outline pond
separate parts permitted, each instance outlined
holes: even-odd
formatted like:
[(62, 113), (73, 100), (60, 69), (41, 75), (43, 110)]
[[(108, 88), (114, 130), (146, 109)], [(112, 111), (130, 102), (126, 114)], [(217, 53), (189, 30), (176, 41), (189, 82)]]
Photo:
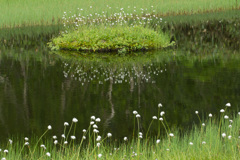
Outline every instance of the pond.
[[(78, 120), (76, 135), (81, 135), (83, 129), (88, 127), (92, 115), (101, 118), (99, 129), (101, 133), (111, 132), (114, 138), (121, 138), (132, 135), (134, 118), (133, 111), (136, 109), (141, 116), (141, 129), (146, 132), (153, 116), (157, 116), (158, 112), (158, 104), (161, 103), (169, 126), (183, 130), (190, 128), (193, 123), (200, 123), (194, 111), (198, 110), (201, 118), (211, 113), (215, 116), (219, 116), (219, 110), (225, 108), (225, 104), (229, 102), (233, 105), (231, 111), (239, 111), (240, 81), (240, 67), (238, 55), (234, 58), (230, 55), (233, 51), (228, 49), (221, 49), (221, 54), (212, 54), (208, 58), (197, 57), (188, 59), (183, 53), (188, 53), (192, 48), (189, 51), (180, 47), (176, 49), (171, 49), (143, 55), (143, 57), (135, 55), (122, 58), (119, 56), (105, 57), (101, 58), (94, 56), (89, 56), (83, 55), (76, 59), (71, 56), (63, 57), (48, 50), (44, 44), (48, 41), (51, 36), (50, 35), (36, 36), (34, 41), (29, 39), (25, 41), (3, 47), (0, 52), (0, 128), (1, 132), (0, 137), (1, 141), (13, 136), (29, 136), (33, 133), (40, 136), (46, 129), (50, 123), (53, 128), (52, 133), (60, 136), (63, 132), (64, 126), (64, 122), (71, 122), (75, 116)], [(151, 129), (151, 135), (157, 134), (157, 124), (154, 123)], [(205, 51), (210, 48), (210, 51), (216, 50), (216, 46), (214, 42), (213, 47), (205, 47)], [(239, 51), (234, 50), (234, 52), (239, 54)], [(182, 54), (184, 56), (174, 56)]]

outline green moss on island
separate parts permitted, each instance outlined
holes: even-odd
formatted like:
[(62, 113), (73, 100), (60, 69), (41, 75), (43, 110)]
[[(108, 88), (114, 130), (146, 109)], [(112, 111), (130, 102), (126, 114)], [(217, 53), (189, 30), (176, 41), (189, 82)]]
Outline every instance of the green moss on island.
[(131, 26), (117, 26), (107, 27), (103, 26), (87, 27), (80, 28), (61, 35), (59, 37), (53, 38), (51, 43), (49, 43), (50, 48), (54, 50), (75, 50), (79, 51), (100, 52), (114, 52), (123, 53), (142, 50), (148, 50), (161, 49), (172, 45), (175, 43), (170, 43), (170, 36), (160, 31), (156, 31), (147, 27), (139, 26), (137, 25), (133, 27)]

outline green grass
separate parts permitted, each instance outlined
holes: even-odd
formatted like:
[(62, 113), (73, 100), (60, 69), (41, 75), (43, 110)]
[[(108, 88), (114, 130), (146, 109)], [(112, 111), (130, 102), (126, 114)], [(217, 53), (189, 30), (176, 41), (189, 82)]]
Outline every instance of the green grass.
[[(126, 139), (116, 140), (104, 134), (93, 132), (93, 125), (90, 125), (82, 135), (76, 135), (77, 139), (70, 139), (71, 135), (75, 135), (75, 130), (77, 126), (77, 122), (73, 122), (69, 125), (64, 125), (64, 131), (65, 139), (58, 135), (58, 143), (54, 144), (55, 139), (45, 138), (44, 135), (51, 134), (51, 130), (46, 128), (46, 130), (42, 136), (42, 138), (31, 137), (28, 145), (24, 145), (27, 141), (23, 139), (13, 139), (13, 144), (7, 143), (6, 147), (1, 146), (2, 151), (0, 153), (1, 158), (4, 157), (8, 159), (90, 159), (109, 159), (113, 160), (120, 159), (213, 159), (238, 159), (240, 155), (240, 137), (239, 133), (240, 119), (240, 111), (237, 115), (228, 113), (226, 106), (225, 112), (220, 114), (220, 118), (215, 115), (201, 120), (198, 114), (195, 115), (199, 118), (200, 124), (194, 124), (189, 131), (181, 132), (179, 130), (169, 128), (166, 120), (163, 114), (162, 115), (163, 121), (152, 119), (148, 129), (142, 130), (139, 128), (142, 117), (138, 118), (134, 118), (136, 129), (134, 138), (130, 136)], [(148, 131), (151, 131), (151, 124), (153, 124), (156, 123), (159, 129), (158, 136), (147, 136)], [(97, 125), (102, 122), (92, 119), (91, 121)], [(157, 119), (160, 118), (160, 109), (159, 107)], [(97, 140), (98, 135), (102, 135), (102, 137)], [(141, 132), (143, 133), (142, 138), (140, 138)], [(226, 114), (229, 118), (224, 118)], [(64, 140), (69, 143), (64, 144)], [(96, 146), (98, 142), (101, 146)], [(81, 138), (85, 135), (86, 139)], [(3, 152), (7, 149), (8, 153)], [(46, 155), (50, 152), (50, 156)], [(166, 134), (162, 133), (164, 130)], [(42, 143), (44, 146), (41, 147)], [(206, 125), (201, 125), (203, 123)]]
[[(63, 12), (79, 13), (78, 12), (77, 8), (84, 9), (83, 12), (86, 15), (96, 13), (100, 13), (105, 10), (108, 10), (109, 13), (113, 13), (123, 8), (127, 11), (132, 11), (136, 10), (135, 14), (141, 14), (141, 12), (153, 12), (154, 9), (157, 14), (165, 15), (178, 14), (196, 13), (210, 11), (210, 12), (218, 10), (229, 10), (233, 8), (239, 8), (240, 4), (239, 0), (214, 0), (210, 1), (206, 0), (196, 0), (192, 1), (186, 0), (170, 0), (166, 1), (162, 0), (134, 0), (130, 1), (126, 0), (119, 1), (111, 0), (108, 1), (102, 0), (95, 1), (73, 0), (17, 0), (19, 1), (12, 0), (1, 0), (0, 17), (0, 28), (5, 27), (12, 27), (22, 25), (36, 25), (45, 24), (43, 25), (61, 23)], [(111, 7), (111, 9), (107, 8), (107, 5)], [(92, 8), (88, 7), (92, 5)], [(143, 7), (144, 11), (141, 10)]]
[(161, 32), (157, 32), (151, 29), (140, 26), (131, 27), (129, 26), (123, 26), (109, 27), (102, 26), (98, 27), (89, 28), (89, 27), (79, 29), (75, 31), (72, 31), (68, 33), (53, 39), (51, 45), (55, 45), (51, 48), (70, 50), (86, 51), (95, 52), (105, 52), (116, 51), (125, 53), (130, 51), (145, 50), (151, 50), (155, 49), (164, 48), (170, 46), (170, 40), (169, 36)]

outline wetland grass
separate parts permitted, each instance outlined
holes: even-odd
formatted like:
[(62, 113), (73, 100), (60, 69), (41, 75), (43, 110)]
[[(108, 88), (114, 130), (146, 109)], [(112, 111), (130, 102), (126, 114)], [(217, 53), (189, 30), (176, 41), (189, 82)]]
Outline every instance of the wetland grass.
[[(82, 8), (86, 15), (91, 14), (92, 12), (100, 14), (104, 10), (111, 7), (111, 11), (109, 11), (110, 14), (115, 12), (120, 9), (119, 6), (123, 7), (121, 8), (132, 10), (132, 9), (136, 10), (136, 14), (142, 14), (142, 12), (149, 12), (152, 8), (153, 5), (156, 13), (160, 16), (178, 15), (187, 14), (191, 14), (207, 12), (214, 12), (219, 11), (230, 10), (234, 8), (239, 9), (240, 3), (235, 0), (214, 0), (210, 1), (202, 0), (193, 0), (195, 1), (183, 0), (180, 1), (176, 0), (167, 0), (169, 1), (161, 0), (134, 0), (130, 1), (126, 0), (119, 1), (111, 0), (107, 2), (107, 4), (105, 0), (92, 1), (66, 0), (49, 0), (51, 1), (43, 0), (32, 0), (10, 1), (5, 0), (1, 1), (0, 18), (0, 28), (35, 25), (43, 25), (58, 24), (62, 22), (62, 13), (72, 11), (73, 14), (77, 13), (77, 7)], [(92, 8), (87, 8), (87, 6), (92, 6)]]
[(150, 126), (146, 129), (139, 128), (142, 118), (142, 117), (137, 111), (133, 111), (134, 120), (134, 124), (136, 123), (135, 137), (122, 137), (122, 139), (117, 141), (111, 133), (103, 134), (98, 128), (99, 123), (101, 123), (101, 119), (93, 116), (89, 119), (90, 123), (89, 127), (83, 130), (82, 135), (75, 135), (75, 128), (76, 130), (78, 120), (74, 117), (70, 125), (66, 121), (64, 124), (64, 133), (61, 135), (53, 135), (52, 138), (45, 138), (44, 134), (51, 134), (52, 127), (49, 125), (43, 135), (39, 138), (32, 138), (10, 139), (6, 146), (1, 146), (1, 150), (0, 155), (2, 159), (6, 158), (7, 159), (109, 159), (113, 160), (120, 159), (214, 159), (238, 159), (240, 155), (240, 137), (239, 133), (240, 119), (240, 111), (236, 114), (232, 114), (228, 111), (231, 106), (228, 102), (224, 108), (220, 110), (221, 114), (217, 116), (208, 112), (208, 117), (204, 119), (200, 119), (199, 112), (195, 111), (196, 116), (199, 118), (200, 124), (194, 124), (189, 131), (181, 132), (177, 129), (169, 128), (166, 118), (163, 105), (158, 105), (158, 115), (152, 117), (151, 124), (154, 123), (158, 124), (159, 130), (158, 136), (148, 135)]

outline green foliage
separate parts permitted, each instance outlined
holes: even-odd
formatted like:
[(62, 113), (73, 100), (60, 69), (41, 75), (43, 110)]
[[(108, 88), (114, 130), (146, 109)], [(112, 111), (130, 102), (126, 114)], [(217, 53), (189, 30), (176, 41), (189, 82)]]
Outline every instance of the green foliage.
[(86, 27), (76, 30), (53, 39), (51, 44), (49, 42), (49, 47), (54, 50), (55, 49), (69, 50), (90, 51), (96, 52), (113, 51), (117, 51), (120, 53), (124, 53), (132, 51), (143, 50), (150, 50), (154, 49), (163, 48), (173, 45), (175, 43), (170, 43), (170, 39), (168, 35), (163, 33), (159, 30), (158, 32), (146, 27), (140, 26), (136, 26), (132, 27), (128, 26), (119, 26), (109, 27), (100, 26), (96, 27)]

